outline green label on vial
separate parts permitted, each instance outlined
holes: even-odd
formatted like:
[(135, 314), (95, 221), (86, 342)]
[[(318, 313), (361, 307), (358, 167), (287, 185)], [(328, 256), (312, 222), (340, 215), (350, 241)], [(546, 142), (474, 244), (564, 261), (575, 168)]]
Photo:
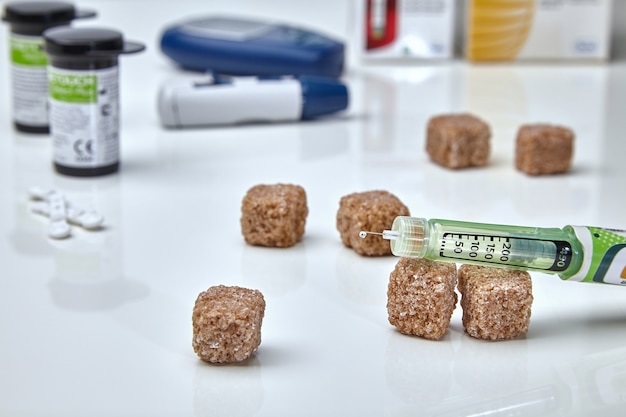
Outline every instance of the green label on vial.
[(43, 40), (38, 37), (29, 37), (13, 36), (10, 38), (11, 60), (15, 64), (27, 66), (35, 66), (39, 67), (46, 66), (48, 62), (47, 56), (43, 50)]
[(49, 76), (49, 85), (50, 97), (56, 100), (64, 102), (73, 103), (88, 104), (97, 102), (97, 76), (93, 74), (74, 74), (60, 73), (50, 69)]

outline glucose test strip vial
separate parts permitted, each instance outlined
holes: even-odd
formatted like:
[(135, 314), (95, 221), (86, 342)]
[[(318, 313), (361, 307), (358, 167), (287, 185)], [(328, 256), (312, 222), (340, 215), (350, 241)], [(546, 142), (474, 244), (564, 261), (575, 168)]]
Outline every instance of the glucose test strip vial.
[(48, 97), (48, 84), (46, 68), (49, 61), (43, 49), (43, 31), (56, 26), (68, 25), (74, 19), (91, 17), (95, 16), (96, 12), (85, 10), (76, 10), (72, 4), (63, 2), (45, 2), (12, 2), (6, 4), (2, 20), (10, 24), (9, 44), (12, 82), (13, 115), (15, 128), (19, 131), (44, 134), (49, 132), (49, 123), (47, 103)]
[(60, 27), (51, 29), (44, 33), (45, 49), (49, 59), (48, 77), (49, 81), (50, 129), (53, 145), (53, 159), (55, 170), (60, 174), (83, 177), (109, 174), (119, 171), (119, 88), (118, 55), (138, 52), (145, 49), (145, 45), (134, 42), (125, 42), (121, 33), (114, 30), (99, 28), (80, 28)]

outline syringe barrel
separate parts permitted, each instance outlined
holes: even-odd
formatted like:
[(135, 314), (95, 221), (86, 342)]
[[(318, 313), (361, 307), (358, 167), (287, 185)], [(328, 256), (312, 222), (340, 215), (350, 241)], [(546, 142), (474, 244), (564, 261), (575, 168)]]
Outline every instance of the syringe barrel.
[(579, 269), (578, 252), (578, 243), (574, 236), (562, 229), (510, 226), (456, 221), (450, 220), (397, 217), (391, 229), (399, 234), (397, 239), (391, 241), (391, 250), (396, 256), (423, 257), (433, 260), (484, 265), (562, 274)]

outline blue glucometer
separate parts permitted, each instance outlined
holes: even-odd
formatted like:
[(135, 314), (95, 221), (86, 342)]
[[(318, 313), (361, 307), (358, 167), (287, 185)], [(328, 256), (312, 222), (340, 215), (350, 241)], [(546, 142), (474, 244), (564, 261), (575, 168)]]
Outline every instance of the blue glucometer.
[(274, 76), (295, 75), (311, 75), (338, 78), (341, 74), (344, 66), (344, 47), (343, 43), (316, 32), (291, 26), (235, 17), (210, 16), (189, 20), (169, 27), (162, 33), (160, 46), (163, 53), (186, 69), (236, 75)]

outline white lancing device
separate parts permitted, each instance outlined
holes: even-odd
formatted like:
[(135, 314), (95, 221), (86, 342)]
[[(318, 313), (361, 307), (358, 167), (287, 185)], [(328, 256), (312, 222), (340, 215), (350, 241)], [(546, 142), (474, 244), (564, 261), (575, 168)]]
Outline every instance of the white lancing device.
[(160, 97), (160, 108), (163, 124), (167, 126), (191, 126), (240, 123), (262, 121), (281, 121), (296, 120), (301, 117), (302, 97), (300, 84), (295, 80), (287, 80), (283, 82), (268, 81), (258, 82), (245, 80), (234, 84), (208, 84), (187, 82), (167, 85), (162, 89)]
[(253, 77), (230, 79), (226, 82), (209, 80), (205, 82), (179, 81), (164, 84), (159, 92), (158, 107), (161, 123), (167, 127), (184, 127), (262, 122), (282, 122), (313, 118), (345, 109), (348, 101), (347, 90), (344, 84), (336, 80), (317, 77), (286, 78), (276, 79), (260, 79)]

